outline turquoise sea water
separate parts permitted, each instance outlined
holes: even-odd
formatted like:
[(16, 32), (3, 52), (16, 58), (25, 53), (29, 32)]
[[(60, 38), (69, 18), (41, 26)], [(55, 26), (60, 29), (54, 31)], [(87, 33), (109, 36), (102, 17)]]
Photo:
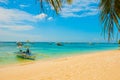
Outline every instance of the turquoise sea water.
[[(62, 46), (57, 46), (56, 43), (52, 42), (32, 42), (31, 45), (30, 49), (32, 53), (32, 54), (36, 55), (36, 60), (43, 59), (60, 57), (72, 55), (77, 54), (81, 54), (93, 52), (98, 51), (107, 50), (111, 50), (118, 49), (118, 44), (108, 43), (91, 43), (93, 44), (85, 43), (62, 43)], [(16, 42), (0, 42), (0, 65), (12, 64), (17, 63), (21, 63), (27, 61), (29, 60), (22, 59), (17, 57), (16, 56), (15, 52), (17, 52), (20, 50), (17, 47)]]

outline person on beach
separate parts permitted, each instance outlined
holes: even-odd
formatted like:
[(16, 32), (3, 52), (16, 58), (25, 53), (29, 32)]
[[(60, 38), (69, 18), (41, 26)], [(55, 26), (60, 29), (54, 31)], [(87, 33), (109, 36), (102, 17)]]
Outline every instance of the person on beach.
[(29, 48), (28, 49), (27, 47), (26, 54), (31, 55)]

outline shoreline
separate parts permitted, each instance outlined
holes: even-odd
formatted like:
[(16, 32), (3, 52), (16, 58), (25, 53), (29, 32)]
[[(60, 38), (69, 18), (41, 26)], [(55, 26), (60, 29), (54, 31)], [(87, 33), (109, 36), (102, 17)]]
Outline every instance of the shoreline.
[[(69, 54), (63, 55), (59, 57), (60, 56), (49, 57), (35, 60), (31, 60), (23, 59), (23, 61), (14, 63), (3, 64), (3, 66), (1, 63), (0, 68), (5, 67), (18, 65), (22, 65), (25, 64), (23, 65), (27, 64), (41, 61), (55, 60), (57, 59), (68, 58), (66, 57), (70, 58), (68, 57), (79, 56), (83, 55), (96, 54), (97, 52), (101, 53), (100, 52), (112, 51), (115, 50), (113, 51), (117, 50), (118, 50), (118, 49), (108, 50), (110, 49), (106, 50), (108, 49), (104, 50), (100, 50), (92, 51), (80, 52), (81, 53), (77, 52), (72, 52)], [(72, 53), (72, 54), (71, 55), (71, 53)], [(75, 53), (75, 54), (74, 55), (74, 53)]]
[[(9, 80), (7, 79), (14, 80), (119, 80), (120, 78), (120, 53), (119, 55), (120, 51), (118, 50), (110, 50), (108, 51), (104, 51), (96, 52), (88, 54), (83, 54), (73, 55), (66, 57), (58, 58), (54, 59), (42, 60), (34, 61), (29, 63), (17, 64), (4, 67), (0, 67), (0, 80)], [(7, 76), (9, 77), (6, 77)]]
[[(42, 59), (37, 59), (37, 60), (27, 60), (27, 59), (23, 60), (22, 62), (16, 62), (16, 63), (8, 63), (8, 64), (3, 64), (3, 65), (0, 65), (0, 68), (4, 67), (5, 68), (5, 67), (10, 67), (10, 66), (19, 66), (19, 65), (26, 65), (31, 63), (37, 63), (37, 62), (46, 62), (46, 61), (53, 61), (58, 59), (63, 59), (63, 58), (77, 57), (77, 56), (82, 56), (82, 55), (92, 55), (92, 54), (98, 54), (103, 52), (115, 51), (119, 49), (114, 49), (114, 50), (96, 50), (96, 51), (88, 51), (88, 52), (82, 52), (82, 53), (77, 52), (76, 54), (75, 52), (72, 52), (73, 54), (70, 54), (70, 55), (64, 55), (64, 56), (60, 56), (59, 58), (57, 55), (56, 57), (42, 58)], [(98, 52), (98, 51), (100, 51)], [(89, 53), (88, 53), (89, 52)], [(74, 53), (75, 53), (75, 54)]]

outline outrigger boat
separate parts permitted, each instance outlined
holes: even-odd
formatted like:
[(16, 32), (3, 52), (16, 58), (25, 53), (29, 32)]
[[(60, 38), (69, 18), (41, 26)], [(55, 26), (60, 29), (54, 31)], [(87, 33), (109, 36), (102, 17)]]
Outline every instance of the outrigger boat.
[(19, 57), (25, 59), (35, 60), (35, 55), (32, 55), (29, 49), (29, 47), (30, 47), (28, 43), (30, 42), (28, 40), (26, 45), (24, 45), (26, 49), (26, 51), (22, 51), (23, 43), (19, 42), (17, 42), (17, 45), (19, 49), (19, 52), (16, 52), (17, 57)]

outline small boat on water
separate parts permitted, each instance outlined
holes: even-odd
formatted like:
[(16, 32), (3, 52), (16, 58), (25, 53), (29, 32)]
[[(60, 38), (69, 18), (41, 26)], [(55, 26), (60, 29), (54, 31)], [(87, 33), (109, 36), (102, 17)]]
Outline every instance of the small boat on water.
[(118, 40), (118, 44), (120, 44), (120, 40)]
[[(28, 40), (27, 39), (27, 43), (23, 44), (22, 42), (17, 42), (17, 45), (19, 49), (19, 52), (16, 52), (17, 57), (19, 57), (25, 59), (35, 60), (35, 56), (31, 54), (30, 50), (29, 47), (30, 49), (30, 44)], [(21, 49), (23, 48), (27, 49), (24, 51)]]
[(63, 46), (63, 44), (59, 42), (55, 44), (58, 46)]
[(37, 56), (33, 55), (29, 55), (25, 53), (17, 52), (16, 55), (17, 57), (25, 59), (34, 60), (35, 60), (35, 57)]

